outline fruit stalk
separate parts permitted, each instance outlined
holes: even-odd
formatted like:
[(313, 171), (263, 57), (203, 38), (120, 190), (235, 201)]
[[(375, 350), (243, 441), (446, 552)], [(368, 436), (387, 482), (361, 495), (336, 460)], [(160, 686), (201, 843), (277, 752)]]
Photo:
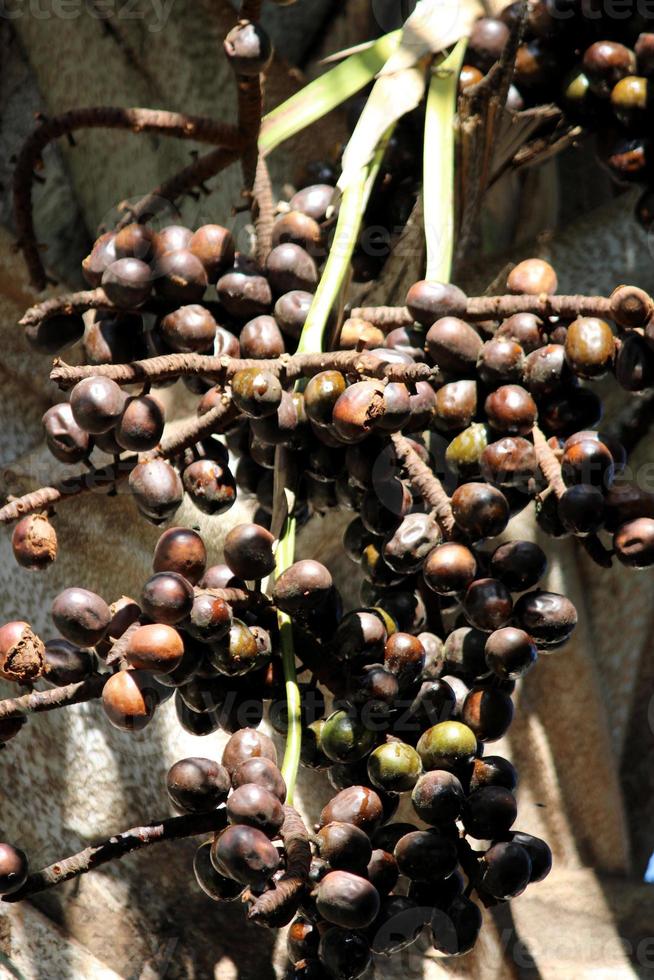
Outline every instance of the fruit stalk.
[(20, 901), (34, 894), (42, 892), (86, 873), (102, 865), (132, 852), (160, 842), (202, 835), (222, 829), (226, 823), (225, 809), (173, 817), (150, 825), (132, 828), (112, 836), (99, 844), (90, 846), (67, 858), (56, 862), (30, 875), (21, 889), (3, 897), (3, 901), (10, 902)]

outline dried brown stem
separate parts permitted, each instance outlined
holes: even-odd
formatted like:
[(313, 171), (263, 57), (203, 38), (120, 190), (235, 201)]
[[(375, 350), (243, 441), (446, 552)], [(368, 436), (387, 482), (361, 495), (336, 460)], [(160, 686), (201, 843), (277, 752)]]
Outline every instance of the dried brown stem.
[(408, 478), (412, 487), (417, 490), (425, 501), (433, 510), (446, 538), (451, 538), (455, 527), (450, 500), (440, 481), (422, 460), (412, 447), (409, 441), (402, 434), (396, 433), (391, 436), (395, 451), (400, 462), (407, 472)]
[(422, 363), (408, 364), (389, 364), (368, 351), (339, 351), (313, 354), (287, 355), (268, 360), (245, 359), (193, 354), (175, 354), (135, 361), (129, 364), (70, 366), (56, 358), (50, 377), (63, 390), (69, 389), (82, 379), (93, 376), (102, 376), (110, 378), (122, 386), (144, 381), (157, 382), (184, 376), (199, 375), (221, 381), (228, 379), (238, 371), (251, 368), (272, 373), (290, 383), (302, 377), (309, 377), (325, 370), (336, 370), (359, 376), (366, 376), (393, 381), (415, 382), (421, 380), (435, 380), (439, 374), (438, 369)]
[(557, 457), (542, 431), (538, 426), (533, 426), (532, 435), (538, 464), (548, 484), (559, 500), (565, 492), (566, 488), (561, 473), (561, 466)]
[(264, 265), (272, 248), (272, 237), (274, 221), (274, 200), (270, 177), (266, 161), (262, 155), (258, 155), (255, 178), (252, 188), (252, 213), (254, 222), (256, 242), (255, 249), (255, 256), (260, 265)]
[(15, 168), (13, 188), (15, 218), (19, 249), (23, 251), (32, 283), (39, 291), (46, 286), (46, 275), (35, 234), (32, 210), (32, 186), (35, 172), (42, 164), (42, 154), (49, 143), (80, 129), (97, 128), (129, 130), (134, 133), (155, 133), (240, 150), (243, 144), (242, 135), (236, 127), (208, 118), (161, 110), (107, 106), (98, 106), (76, 109), (51, 118), (43, 118), (20, 150)]
[[(141, 306), (128, 309), (118, 307), (111, 302), (102, 288), (58, 295), (28, 308), (19, 322), (19, 326), (27, 327), (38, 325), (49, 317), (60, 314), (67, 315), (75, 313), (81, 314), (89, 310), (96, 310), (120, 313), (153, 313), (159, 316), (178, 308), (179, 304), (154, 296), (149, 299)], [(218, 301), (204, 300), (202, 305), (216, 316), (221, 316), (224, 312)]]
[(202, 415), (177, 426), (172, 434), (163, 439), (158, 455), (168, 458), (174, 458), (185, 450), (213, 434), (222, 431), (237, 417), (238, 413), (228, 394), (224, 392), (221, 403)]
[(311, 858), (311, 851), (308, 831), (298, 812), (291, 805), (285, 805), (284, 810), (285, 818), (280, 834), (285, 846), (286, 862), (286, 871), (273, 887), (254, 901), (248, 912), (248, 918), (263, 925), (278, 928), (288, 924), (296, 913), (308, 880)]
[(69, 315), (76, 313), (83, 313), (89, 310), (111, 310), (116, 308), (108, 298), (102, 288), (98, 288), (69, 294), (64, 294), (54, 297), (28, 308), (19, 322), (19, 326), (28, 327), (37, 325), (52, 315), (61, 314)]
[[(526, 295), (511, 295), (468, 297), (466, 310), (463, 315), (467, 320), (476, 321), (503, 319), (518, 313), (532, 313), (541, 317), (558, 316), (569, 318), (584, 316), (611, 317), (611, 307), (609, 298), (597, 296), (567, 295), (549, 295), (541, 294), (540, 296)], [(384, 330), (389, 331), (397, 327), (410, 325), (415, 321), (406, 307), (363, 307), (353, 309), (349, 316), (366, 320)], [(440, 315), (460, 315), (460, 310), (454, 307), (450, 310), (444, 307)]]
[(25, 885), (18, 891), (2, 899), (7, 902), (18, 902), (34, 894), (42, 892), (71, 879), (76, 878), (112, 860), (119, 859), (132, 852), (157, 843), (202, 835), (222, 829), (226, 825), (225, 809), (221, 808), (210, 812), (171, 817), (158, 823), (129, 829), (111, 837), (101, 843), (89, 846), (80, 852), (29, 875)]
[(146, 620), (139, 618), (132, 622), (121, 636), (114, 642), (105, 659), (107, 666), (111, 666), (124, 663), (128, 647), (134, 634), (143, 624)]
[(137, 202), (125, 208), (125, 215), (117, 225), (119, 229), (134, 221), (143, 221), (159, 212), (163, 206), (180, 198), (194, 189), (202, 186), (209, 180), (238, 160), (240, 154), (239, 150), (220, 147), (193, 160), (193, 162), (175, 174)]
[(81, 681), (76, 683), (43, 691), (36, 691), (17, 698), (11, 698), (0, 701), (0, 721), (24, 716), (29, 714), (47, 712), (58, 708), (86, 702), (97, 699), (101, 694), (105, 684), (111, 674), (100, 674), (96, 673)]
[(128, 476), (137, 461), (135, 456), (123, 458), (117, 463), (84, 471), (50, 486), (44, 487), (12, 500), (0, 509), (0, 525), (13, 523), (24, 516), (53, 506), (58, 503), (97, 489), (110, 487)]

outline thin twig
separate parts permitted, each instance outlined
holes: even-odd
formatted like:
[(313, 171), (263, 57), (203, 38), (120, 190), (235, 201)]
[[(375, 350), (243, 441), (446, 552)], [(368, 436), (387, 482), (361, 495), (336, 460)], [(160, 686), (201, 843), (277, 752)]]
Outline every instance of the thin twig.
[(111, 675), (95, 673), (77, 683), (42, 691), (35, 691), (17, 698), (4, 699), (0, 701), (0, 721), (21, 717), (29, 714), (47, 712), (58, 708), (87, 702), (99, 698), (106, 682)]
[(455, 524), (450, 500), (440, 481), (414, 450), (408, 440), (401, 434), (395, 433), (391, 437), (398, 459), (406, 470), (411, 486), (416, 489), (433, 510), (446, 538), (451, 538), (454, 530)]
[(114, 642), (105, 659), (106, 664), (110, 667), (119, 664), (125, 663), (127, 649), (136, 631), (144, 624), (145, 620), (140, 617), (129, 625), (123, 634)]
[(164, 438), (157, 455), (170, 459), (177, 456), (187, 449), (211, 435), (222, 431), (237, 418), (238, 413), (231, 399), (227, 393), (223, 393), (221, 402), (204, 414), (177, 426), (171, 435)]
[(137, 457), (131, 456), (120, 460), (116, 463), (84, 471), (50, 486), (43, 487), (18, 498), (13, 499), (0, 509), (0, 525), (13, 523), (25, 515), (47, 509), (58, 503), (69, 500), (84, 493), (114, 485), (127, 477), (137, 462)]
[(254, 182), (252, 186), (252, 213), (254, 222), (256, 239), (255, 256), (260, 265), (264, 265), (272, 248), (272, 237), (274, 222), (274, 200), (272, 186), (267, 164), (264, 157), (259, 153), (256, 168), (256, 172)]
[(421, 380), (434, 381), (439, 375), (439, 369), (422, 363), (406, 364), (388, 363), (368, 351), (338, 351), (312, 354), (283, 355), (275, 359), (248, 359), (192, 354), (175, 354), (135, 361), (129, 364), (70, 366), (56, 358), (50, 377), (62, 390), (67, 390), (84, 378), (99, 376), (107, 377), (124, 386), (144, 381), (158, 382), (184, 376), (199, 375), (221, 381), (227, 380), (239, 371), (254, 368), (283, 378), (290, 383), (302, 377), (309, 377), (326, 370), (335, 370), (356, 375), (395, 381), (414, 382)]
[[(491, 296), (468, 297), (466, 309), (463, 315), (466, 319), (473, 321), (504, 319), (515, 314), (529, 312), (541, 317), (560, 316), (566, 318), (581, 316), (611, 317), (610, 299), (598, 296), (566, 295), (514, 295)], [(406, 307), (382, 307), (355, 307), (350, 313), (350, 317), (363, 319), (388, 332), (397, 327), (413, 325), (414, 319)], [(444, 305), (439, 312), (439, 316), (460, 315), (460, 310), (456, 308), (449, 309)]]
[(557, 457), (544, 434), (538, 426), (533, 426), (532, 434), (537, 462), (548, 484), (559, 499), (564, 495), (566, 488), (561, 472), (561, 465)]
[(308, 880), (311, 861), (311, 851), (308, 831), (301, 817), (294, 807), (287, 804), (284, 808), (285, 819), (280, 834), (284, 844), (286, 859), (286, 871), (271, 889), (256, 899), (249, 909), (248, 918), (261, 924), (276, 928), (287, 925), (296, 913)]
[(42, 118), (38, 126), (25, 142), (19, 152), (14, 174), (13, 193), (18, 246), (23, 252), (32, 283), (38, 291), (45, 287), (47, 279), (35, 234), (32, 207), (32, 187), (35, 171), (41, 167), (43, 151), (50, 142), (80, 129), (96, 128), (129, 130), (134, 133), (155, 133), (240, 150), (243, 144), (242, 136), (236, 127), (210, 118), (160, 110), (106, 106), (94, 106), (74, 110), (49, 118)]
[(125, 213), (116, 227), (119, 229), (134, 221), (142, 221), (157, 215), (162, 208), (182, 197), (197, 187), (203, 187), (206, 181), (212, 178), (238, 160), (240, 154), (238, 150), (224, 147), (220, 147), (195, 159), (188, 165), (173, 175), (148, 194), (135, 203), (125, 207)]
[[(56, 315), (82, 314), (90, 310), (111, 312), (120, 314), (131, 313), (152, 313), (159, 317), (179, 308), (179, 304), (155, 295), (151, 296), (144, 304), (138, 307), (128, 308), (117, 307), (107, 296), (103, 289), (100, 287), (95, 289), (57, 295), (28, 308), (17, 325), (25, 327), (37, 326), (49, 317)], [(202, 305), (216, 317), (224, 316), (224, 311), (217, 300), (203, 300)]]
[(76, 878), (112, 860), (119, 859), (132, 852), (157, 843), (202, 835), (222, 829), (226, 823), (225, 809), (221, 808), (208, 812), (172, 817), (155, 824), (132, 828), (113, 836), (98, 844), (89, 846), (78, 853), (31, 874), (21, 889), (2, 899), (7, 902), (18, 902), (34, 894), (42, 892), (71, 879)]

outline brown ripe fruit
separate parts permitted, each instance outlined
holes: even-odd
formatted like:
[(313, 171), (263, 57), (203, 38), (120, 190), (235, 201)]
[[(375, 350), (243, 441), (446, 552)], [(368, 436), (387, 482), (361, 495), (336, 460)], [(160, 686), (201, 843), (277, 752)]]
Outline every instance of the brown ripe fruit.
[(176, 809), (180, 812), (206, 812), (214, 809), (226, 800), (230, 789), (230, 777), (225, 768), (213, 760), (201, 757), (190, 757), (178, 761), (168, 770), (166, 782), (168, 793)]
[(169, 252), (187, 249), (193, 236), (192, 230), (182, 225), (169, 225), (156, 232), (153, 242), (154, 259), (157, 260)]
[(468, 45), (468, 56), (482, 71), (488, 71), (500, 58), (504, 49), (510, 38), (510, 31), (508, 26), (497, 17), (479, 17), (471, 27)]
[(173, 527), (163, 533), (156, 544), (153, 559), (153, 571), (158, 572), (170, 571), (178, 573), (194, 585), (201, 579), (206, 567), (207, 555), (204, 543), (199, 533), (192, 529), (180, 527)]
[(223, 754), (222, 764), (232, 776), (240, 765), (249, 759), (263, 757), (268, 759), (276, 765), (277, 761), (277, 753), (273, 742), (267, 735), (252, 728), (244, 728), (234, 733), (226, 744)]
[(236, 526), (228, 533), (224, 543), (224, 552), (225, 562), (236, 576), (245, 580), (256, 580), (264, 577), (272, 572), (275, 566), (275, 561), (273, 551), (274, 537), (268, 530), (256, 524), (241, 524)]
[(277, 835), (284, 821), (284, 810), (278, 798), (266, 788), (255, 784), (245, 784), (234, 790), (227, 802), (227, 816), (231, 824), (252, 826), (272, 838)]
[(117, 260), (107, 267), (102, 276), (102, 287), (109, 300), (118, 308), (128, 310), (137, 308), (147, 301), (151, 293), (153, 282), (153, 276), (150, 267), (144, 262), (137, 258), (123, 258)]
[(132, 223), (119, 230), (115, 235), (114, 246), (116, 258), (137, 258), (147, 263), (152, 258), (154, 233), (152, 229), (142, 224)]
[(0, 628), (0, 678), (21, 683), (31, 683), (43, 674), (45, 667), (45, 648), (43, 643), (27, 623), (20, 621), (15, 621), (6, 624)]
[(461, 319), (448, 315), (436, 320), (430, 327), (426, 337), (426, 349), (432, 361), (446, 372), (465, 375), (475, 371), (478, 358), (483, 345), (482, 339), (472, 326)]
[(611, 40), (601, 40), (592, 44), (585, 50), (582, 60), (582, 69), (589, 81), (592, 92), (602, 98), (608, 98), (614, 86), (624, 77), (635, 74), (636, 68), (636, 57), (633, 51), (622, 44)]
[(81, 681), (88, 677), (93, 671), (95, 666), (95, 658), (92, 652), (81, 648), (62, 639), (52, 639), (45, 642), (45, 665), (44, 676), (47, 681), (57, 687), (61, 687)]
[(299, 339), (313, 300), (313, 294), (302, 289), (296, 289), (284, 294), (278, 299), (274, 307), (275, 318), (281, 330), (288, 336), (294, 339)]
[(513, 608), (511, 595), (506, 587), (498, 580), (490, 578), (481, 578), (472, 583), (466, 592), (463, 604), (463, 611), (469, 623), (477, 629), (488, 632), (494, 631), (505, 625), (511, 616)]
[(299, 246), (308, 251), (310, 255), (316, 255), (321, 246), (322, 238), (321, 228), (316, 220), (299, 211), (290, 211), (277, 217), (273, 227), (272, 238), (273, 248), (280, 244), (291, 243)]
[(361, 441), (367, 436), (384, 413), (384, 387), (380, 382), (372, 380), (357, 382), (349, 386), (340, 396), (334, 405), (333, 414), (333, 425), (338, 436), (345, 442), (356, 442)]
[(65, 639), (80, 646), (91, 647), (104, 637), (111, 620), (111, 612), (105, 601), (97, 594), (81, 588), (71, 587), (58, 594), (52, 604), (52, 617), (56, 627)]
[(216, 285), (216, 289), (219, 301), (227, 313), (242, 320), (247, 320), (260, 315), (269, 313), (273, 303), (271, 288), (267, 280), (258, 267), (241, 262), (221, 276)]
[(441, 545), (430, 552), (423, 566), (423, 575), (428, 587), (438, 594), (443, 596), (454, 595), (465, 591), (474, 579), (477, 571), (477, 562), (473, 553), (464, 545), (453, 542), (449, 542)]
[(130, 666), (138, 670), (147, 670), (162, 673), (171, 673), (179, 664), (184, 652), (184, 645), (180, 634), (170, 626), (159, 624), (149, 624), (139, 627), (130, 638), (126, 653), (126, 658)]
[(565, 356), (568, 364), (574, 373), (584, 378), (592, 379), (600, 377), (608, 371), (615, 358), (616, 346), (614, 334), (607, 322), (595, 317), (578, 317), (568, 328), (565, 343)]
[(64, 463), (69, 464), (80, 462), (90, 453), (91, 443), (89, 435), (74, 419), (72, 409), (68, 401), (53, 406), (44, 413), (42, 419), (47, 445), (49, 450), (55, 458)]
[(512, 435), (519, 435), (524, 436), (530, 433), (536, 421), (538, 410), (535, 402), (531, 395), (521, 385), (503, 385), (487, 397), (485, 404), (485, 410), (490, 426), (498, 431)]
[(6, 896), (18, 891), (26, 882), (28, 875), (28, 863), (27, 858), (23, 851), (7, 843), (0, 843), (0, 895)]
[(433, 422), (435, 426), (444, 431), (453, 432), (459, 431), (468, 427), (477, 413), (477, 385), (475, 381), (466, 379), (452, 382), (443, 385), (435, 392), (435, 407), (433, 417)]
[(463, 65), (459, 75), (458, 90), (460, 94), (480, 82), (484, 77), (481, 71), (477, 68), (471, 65)]
[(171, 626), (182, 621), (190, 614), (193, 605), (194, 595), (193, 588), (187, 580), (177, 573), (173, 572), (160, 572), (154, 574), (144, 585), (141, 597), (141, 606), (146, 616), (155, 622)]
[(187, 304), (193, 304), (200, 303), (208, 285), (207, 273), (202, 263), (192, 252), (183, 249), (178, 251), (168, 252), (156, 262), (156, 290), (159, 295), (171, 301)]
[(245, 358), (264, 359), (275, 358), (286, 352), (284, 339), (275, 319), (271, 316), (263, 315), (251, 320), (245, 324), (239, 335), (239, 340), (241, 356)]
[(329, 184), (315, 184), (306, 187), (297, 192), (291, 199), (290, 204), (291, 211), (299, 211), (319, 222), (324, 221), (335, 192), (333, 186)]
[(46, 514), (31, 514), (21, 519), (15, 526), (12, 536), (12, 548), (14, 556), (19, 565), (27, 569), (36, 571), (45, 569), (57, 559), (57, 534)]
[(386, 640), (384, 655), (384, 667), (396, 677), (401, 691), (411, 687), (419, 678), (424, 667), (426, 657), (424, 648), (419, 638), (408, 633), (400, 632), (395, 632)]
[(273, 601), (282, 611), (290, 615), (305, 614), (318, 608), (330, 595), (333, 583), (329, 570), (321, 563), (314, 560), (306, 559), (294, 563), (279, 576), (275, 582), (272, 594)]
[(374, 349), (384, 345), (384, 334), (380, 329), (367, 321), (359, 318), (347, 318), (342, 326), (338, 343), (338, 348), (342, 350), (361, 349)]
[(228, 467), (220, 462), (209, 459), (200, 459), (192, 463), (184, 469), (182, 476), (183, 486), (196, 507), (204, 513), (215, 515), (223, 513), (233, 505), (236, 499), (236, 487), (234, 479)]
[(535, 315), (530, 313), (517, 313), (504, 320), (495, 334), (495, 338), (509, 338), (517, 342), (527, 355), (543, 346), (544, 341), (543, 321)]
[(372, 884), (364, 878), (346, 871), (332, 871), (325, 876), (318, 886), (316, 894), (316, 906), (323, 919), (345, 929), (366, 929), (375, 919), (380, 909), (380, 896)]
[(144, 516), (155, 523), (160, 523), (170, 518), (181, 504), (184, 492), (181, 480), (175, 468), (164, 459), (144, 459), (134, 467), (129, 477), (129, 486), (139, 509)]
[(273, 876), (280, 864), (280, 857), (277, 850), (267, 837), (260, 830), (244, 825), (231, 825), (215, 839), (211, 849), (211, 858), (214, 868), (223, 875), (258, 890), (263, 890), (267, 882)]
[(503, 493), (494, 487), (484, 483), (470, 482), (457, 487), (451, 499), (453, 515), (456, 522), (473, 540), (497, 536), (506, 528), (510, 514), (508, 503)]
[(507, 279), (507, 287), (510, 293), (521, 295), (525, 294), (530, 295), (551, 294), (556, 293), (558, 282), (556, 272), (548, 262), (536, 258), (532, 258), (519, 263), (511, 271)]
[(514, 711), (513, 703), (509, 695), (498, 689), (472, 689), (466, 698), (462, 708), (461, 719), (474, 733), (478, 740), (485, 742), (495, 741), (502, 737), (508, 730), (513, 719)]
[(93, 289), (101, 285), (103, 273), (118, 258), (115, 248), (116, 232), (110, 231), (101, 235), (95, 242), (90, 253), (82, 262), (82, 272), (86, 280)]
[(77, 383), (71, 391), (70, 400), (70, 405), (75, 422), (85, 431), (94, 435), (102, 434), (113, 428), (120, 418), (125, 404), (126, 396), (119, 386), (112, 380), (108, 378), (99, 376), (86, 378)]
[(135, 670), (120, 670), (109, 678), (105, 684), (102, 695), (102, 705), (109, 720), (114, 727), (127, 732), (141, 731), (151, 720), (156, 710), (157, 698), (152, 679), (149, 675)]
[(238, 765), (232, 774), (232, 783), (234, 790), (246, 784), (255, 784), (264, 787), (276, 796), (282, 804), (286, 801), (287, 789), (284, 779), (277, 765), (267, 757), (260, 756), (247, 759)]
[(641, 517), (619, 527), (614, 536), (614, 547), (619, 561), (626, 566), (634, 568), (646, 568), (654, 564), (654, 520), (647, 517)]
[(179, 308), (163, 317), (159, 325), (160, 332), (169, 347), (174, 351), (183, 353), (198, 352), (206, 352), (211, 349), (216, 335), (217, 325), (215, 320), (209, 311), (199, 304), (192, 304)]
[(368, 787), (360, 786), (351, 786), (334, 795), (321, 812), (319, 824), (321, 828), (335, 821), (353, 824), (368, 833), (373, 833), (384, 820), (384, 811), (381, 799), (376, 792)]
[(164, 409), (158, 399), (151, 395), (134, 396), (127, 399), (123, 412), (116, 426), (114, 435), (117, 442), (123, 449), (135, 452), (146, 452), (154, 449), (159, 443), (163, 434), (165, 423)]
[(414, 319), (424, 326), (430, 326), (441, 317), (461, 317), (465, 315), (467, 307), (467, 298), (464, 292), (454, 285), (434, 281), (422, 280), (410, 287), (406, 299), (406, 305)]
[(235, 244), (231, 232), (225, 227), (215, 224), (208, 224), (199, 228), (192, 236), (188, 244), (188, 250), (198, 258), (204, 267), (210, 283), (215, 283), (223, 272), (232, 266), (235, 256)]
[(288, 243), (279, 245), (272, 249), (266, 261), (266, 268), (268, 280), (274, 293), (279, 296), (293, 290), (305, 290), (310, 292), (315, 289), (318, 279), (318, 274), (315, 262), (305, 249), (295, 244)]

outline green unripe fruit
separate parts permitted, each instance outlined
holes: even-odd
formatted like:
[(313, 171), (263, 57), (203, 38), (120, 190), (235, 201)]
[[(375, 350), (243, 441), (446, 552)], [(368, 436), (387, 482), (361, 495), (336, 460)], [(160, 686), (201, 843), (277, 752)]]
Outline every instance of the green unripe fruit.
[(367, 728), (355, 713), (342, 710), (333, 713), (326, 719), (320, 735), (320, 745), (324, 754), (334, 762), (349, 763), (361, 760), (370, 752), (375, 743), (375, 735), (373, 731)]
[(449, 468), (457, 475), (463, 477), (477, 476), (480, 472), (480, 463), (482, 455), (488, 444), (488, 428), (484, 424), (474, 423), (456, 436), (447, 447), (445, 457)]
[(374, 786), (386, 792), (397, 793), (407, 792), (412, 790), (422, 772), (422, 763), (418, 752), (412, 747), (402, 742), (396, 741), (390, 741), (385, 744), (378, 746), (371, 754), (368, 760), (368, 776)]
[(434, 726), (422, 734), (417, 746), (417, 750), (420, 756), (425, 770), (429, 771), (438, 769), (453, 770), (472, 761), (475, 755), (477, 747), (477, 741), (473, 732), (468, 726), (456, 721), (445, 721)]

